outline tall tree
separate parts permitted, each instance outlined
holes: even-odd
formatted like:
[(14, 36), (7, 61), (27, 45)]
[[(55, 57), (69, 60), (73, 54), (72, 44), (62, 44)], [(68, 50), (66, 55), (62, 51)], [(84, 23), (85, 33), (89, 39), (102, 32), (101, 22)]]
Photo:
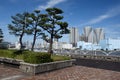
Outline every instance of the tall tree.
[(47, 18), (46, 16), (44, 20), (46, 21), (46, 23), (42, 25), (42, 27), (47, 33), (43, 35), (43, 39), (50, 43), (48, 52), (52, 54), (53, 52), (52, 47), (53, 43), (53, 39), (56, 38), (58, 39), (62, 37), (63, 34), (65, 34), (69, 33), (68, 24), (69, 23), (65, 22), (60, 21), (64, 18), (63, 17), (61, 14), (64, 12), (60, 9), (56, 8), (47, 8), (46, 10), (47, 14)]
[(23, 47), (22, 39), (24, 35), (24, 34), (29, 32), (27, 29), (27, 28), (29, 24), (28, 23), (28, 18), (27, 20), (28, 14), (29, 13), (25, 12), (21, 14), (19, 13), (14, 16), (11, 16), (12, 20), (11, 22), (13, 23), (9, 24), (8, 23), (8, 28), (10, 32), (8, 33), (15, 35), (15, 36), (19, 36), (20, 48), (21, 50)]
[(44, 34), (42, 33), (42, 29), (40, 27), (43, 22), (42, 20), (42, 16), (45, 16), (42, 14), (40, 14), (40, 10), (35, 10), (34, 12), (29, 14), (29, 19), (28, 17), (30, 24), (31, 29), (33, 36), (33, 41), (31, 50), (33, 51), (35, 43), (37, 38), (41, 36), (40, 35)]
[(4, 38), (3, 34), (2, 29), (0, 29), (0, 44), (3, 40), (3, 36)]

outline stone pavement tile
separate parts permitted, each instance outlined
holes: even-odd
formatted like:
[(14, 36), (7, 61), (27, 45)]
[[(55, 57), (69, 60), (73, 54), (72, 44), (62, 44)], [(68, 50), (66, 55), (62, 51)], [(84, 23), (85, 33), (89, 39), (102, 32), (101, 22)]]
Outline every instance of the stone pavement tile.
[(95, 68), (86, 67), (82, 66), (75, 66), (66, 68), (63, 69), (57, 70), (50, 72), (39, 74), (33, 77), (33, 76), (27, 78), (21, 79), (24, 80), (120, 80), (120, 72), (108, 70), (101, 69)]
[(74, 66), (66, 68), (53, 71), (39, 74), (34, 76), (28, 75), (22, 72), (18, 69), (9, 67), (7, 67), (0, 65), (0, 80), (120, 80), (120, 72), (116, 71), (102, 69), (96, 68), (87, 67), (83, 66)]
[(26, 76), (28, 75), (24, 73), (19, 70), (19, 69), (6, 66), (0, 65), (0, 80), (15, 80), (20, 79), (24, 77), (25, 79), (25, 75)]

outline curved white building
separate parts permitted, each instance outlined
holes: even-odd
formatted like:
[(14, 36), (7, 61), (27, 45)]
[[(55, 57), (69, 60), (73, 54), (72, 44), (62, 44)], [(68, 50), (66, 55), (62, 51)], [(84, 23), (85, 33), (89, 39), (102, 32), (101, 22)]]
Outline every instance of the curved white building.
[(93, 30), (92, 30), (88, 37), (88, 42), (91, 43), (96, 44), (96, 37)]
[(98, 44), (100, 40), (101, 34), (102, 29), (101, 28), (97, 28), (93, 30), (95, 31), (94, 32), (96, 40), (96, 41), (94, 42)]
[(84, 32), (86, 39), (85, 41), (88, 42), (88, 38), (91, 32), (92, 32), (92, 28), (90, 26), (86, 26), (85, 28), (84, 26)]
[(105, 34), (103, 29), (102, 28), (100, 36), (100, 40), (101, 40), (105, 39)]

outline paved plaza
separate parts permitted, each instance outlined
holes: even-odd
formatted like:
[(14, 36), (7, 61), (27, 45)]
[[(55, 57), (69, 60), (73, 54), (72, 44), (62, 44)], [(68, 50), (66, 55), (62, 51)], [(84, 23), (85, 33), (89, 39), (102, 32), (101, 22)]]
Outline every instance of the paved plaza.
[(22, 72), (18, 69), (9, 67), (6, 67), (1, 65), (0, 68), (0, 80), (120, 80), (120, 72), (118, 71), (108, 70), (104, 69), (96, 68), (81, 66), (74, 65), (74, 66), (62, 69), (49, 72), (39, 74), (35, 76), (29, 75), (26, 74)]
[(19, 69), (11, 67), (5, 66), (0, 64), (0, 80), (20, 80), (25, 77), (28, 76), (28, 75), (20, 71)]

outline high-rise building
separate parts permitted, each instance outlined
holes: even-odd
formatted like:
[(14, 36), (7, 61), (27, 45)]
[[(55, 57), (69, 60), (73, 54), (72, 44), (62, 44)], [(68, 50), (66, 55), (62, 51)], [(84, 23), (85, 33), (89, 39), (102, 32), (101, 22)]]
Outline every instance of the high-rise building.
[(105, 35), (103, 29), (101, 28), (96, 28), (94, 31), (95, 36), (96, 40), (95, 42), (98, 44), (100, 41), (101, 40), (105, 39)]
[(69, 40), (72, 45), (73, 43), (73, 47), (76, 47), (77, 45), (78, 40), (79, 42), (79, 33), (78, 28), (72, 27), (70, 29), (70, 40)]
[(103, 29), (102, 28), (100, 36), (100, 40), (101, 40), (105, 39), (105, 34)]
[(85, 26), (87, 27), (84, 27), (84, 32), (81, 36), (81, 41), (90, 42), (91, 43), (98, 44), (100, 41), (101, 40), (105, 39), (105, 34), (103, 29), (101, 28), (96, 28), (94, 29), (89, 26)]
[(93, 29), (89, 34), (88, 38), (88, 42), (93, 43), (94, 42), (94, 38)]
[(89, 26), (85, 27), (84, 28), (84, 32), (85, 38), (85, 42), (88, 42), (89, 41), (88, 38), (92, 31), (92, 28)]

